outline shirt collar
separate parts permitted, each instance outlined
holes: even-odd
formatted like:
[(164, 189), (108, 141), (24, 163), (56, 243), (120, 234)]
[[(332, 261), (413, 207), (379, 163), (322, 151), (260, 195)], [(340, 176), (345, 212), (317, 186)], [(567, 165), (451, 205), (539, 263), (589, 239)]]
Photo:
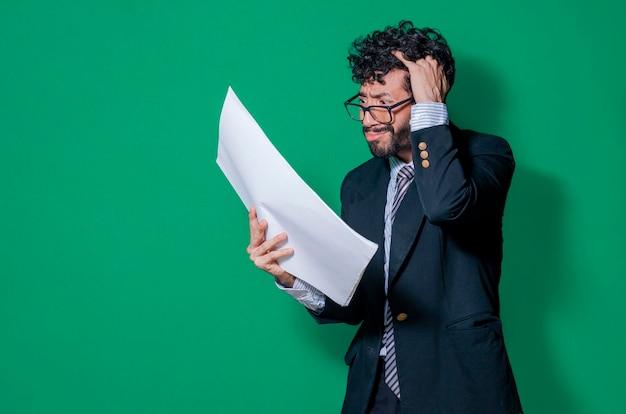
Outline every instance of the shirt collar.
[(390, 168), (390, 176), (391, 180), (395, 183), (397, 176), (398, 173), (404, 166), (409, 165), (414, 166), (413, 162), (406, 163), (394, 156), (390, 156), (389, 158)]

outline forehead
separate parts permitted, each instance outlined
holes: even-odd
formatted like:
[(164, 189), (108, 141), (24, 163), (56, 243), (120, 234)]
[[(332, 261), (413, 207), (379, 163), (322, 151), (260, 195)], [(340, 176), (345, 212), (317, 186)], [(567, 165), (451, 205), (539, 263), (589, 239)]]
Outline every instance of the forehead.
[(394, 69), (387, 73), (384, 77), (381, 78), (382, 82), (376, 81), (368, 82), (364, 82), (359, 89), (359, 94), (364, 96), (371, 95), (377, 96), (382, 95), (388, 95), (392, 97), (399, 97), (406, 94), (405, 85), (407, 72), (402, 70)]

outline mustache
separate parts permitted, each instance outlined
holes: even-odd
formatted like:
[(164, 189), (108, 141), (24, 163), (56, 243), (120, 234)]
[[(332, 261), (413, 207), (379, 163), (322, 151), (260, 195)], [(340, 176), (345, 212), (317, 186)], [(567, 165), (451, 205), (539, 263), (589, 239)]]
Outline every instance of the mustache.
[(381, 126), (371, 127), (363, 126), (362, 129), (364, 134), (368, 132), (380, 133), (385, 132), (392, 132), (393, 134), (394, 130), (391, 125), (383, 125)]

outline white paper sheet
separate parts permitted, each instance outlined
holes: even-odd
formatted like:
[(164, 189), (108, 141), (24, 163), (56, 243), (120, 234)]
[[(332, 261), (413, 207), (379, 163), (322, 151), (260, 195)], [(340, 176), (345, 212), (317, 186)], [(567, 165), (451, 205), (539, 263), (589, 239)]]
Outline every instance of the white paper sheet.
[(348, 305), (367, 265), (378, 248), (376, 244), (362, 237), (343, 222), (298, 175), (275, 148), (230, 87), (221, 111), (217, 162), (248, 210), (254, 204), (260, 219), (266, 219), (269, 224), (267, 237), (270, 238), (284, 231), (289, 235), (285, 246), (294, 247), (294, 254), (280, 261), (280, 265), (287, 271), (317, 288), (334, 301), (343, 306)]

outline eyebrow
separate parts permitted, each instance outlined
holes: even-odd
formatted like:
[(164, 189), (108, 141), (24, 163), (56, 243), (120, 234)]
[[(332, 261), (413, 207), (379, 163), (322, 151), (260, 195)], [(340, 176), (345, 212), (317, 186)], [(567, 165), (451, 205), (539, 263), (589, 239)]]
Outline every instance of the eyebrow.
[[(369, 95), (373, 98), (379, 98), (384, 97), (393, 98), (391, 94), (388, 92), (381, 92), (383, 93), (375, 94), (374, 94)], [(367, 95), (359, 90), (358, 96), (360, 97), (364, 97)]]

